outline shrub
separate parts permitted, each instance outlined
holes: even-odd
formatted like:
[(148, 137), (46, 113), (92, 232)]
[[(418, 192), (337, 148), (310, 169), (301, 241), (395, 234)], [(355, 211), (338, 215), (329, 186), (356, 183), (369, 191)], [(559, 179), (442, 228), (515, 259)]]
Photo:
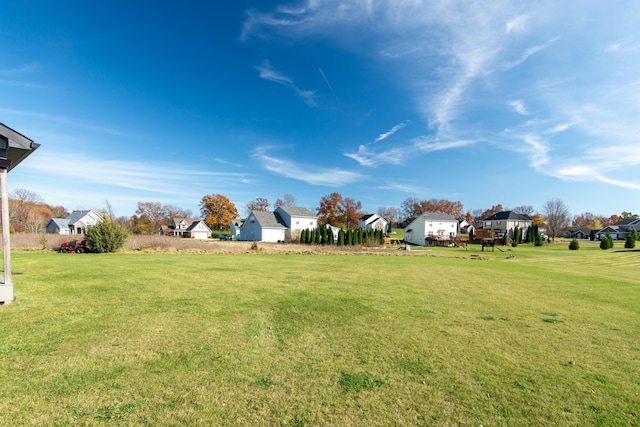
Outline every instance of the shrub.
[(638, 236), (637, 232), (634, 228), (631, 233), (627, 236), (624, 247), (630, 249), (635, 248), (635, 246)]
[(123, 227), (111, 221), (103, 221), (95, 226), (87, 228), (86, 233), (86, 241), (91, 250), (99, 253), (116, 252), (122, 248), (127, 238), (127, 232)]
[(580, 247), (580, 245), (577, 239), (575, 238), (573, 239), (572, 239), (569, 245), (569, 249), (572, 250), (578, 250)]
[(604, 250), (610, 249), (611, 247), (609, 239), (607, 239), (606, 237), (602, 239), (600, 243), (600, 248)]

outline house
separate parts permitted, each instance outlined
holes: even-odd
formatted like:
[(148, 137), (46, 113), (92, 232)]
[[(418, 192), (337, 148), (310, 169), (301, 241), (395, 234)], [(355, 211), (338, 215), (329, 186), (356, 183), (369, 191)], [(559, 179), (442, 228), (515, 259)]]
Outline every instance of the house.
[(159, 231), (159, 234), (168, 236), (198, 239), (206, 240), (211, 237), (211, 230), (202, 219), (172, 218), (170, 226), (162, 226)]
[(464, 219), (458, 223), (458, 229), (460, 233), (469, 233), (474, 230), (473, 226), (468, 220)]
[(614, 224), (608, 226), (596, 232), (596, 240), (602, 240), (608, 232), (612, 239), (617, 240), (622, 240), (626, 239), (629, 234), (634, 229), (640, 233), (640, 218), (625, 218), (625, 219)]
[(66, 235), (70, 234), (69, 226), (69, 222), (68, 218), (52, 218), (46, 226), (46, 234), (57, 234)]
[(281, 217), (274, 212), (264, 211), (256, 211), (252, 210), (242, 225), (238, 240), (248, 241), (281, 242), (285, 241), (285, 237), (288, 229)]
[(532, 218), (525, 214), (521, 214), (511, 211), (501, 211), (482, 220), (482, 230), (493, 230), (494, 236), (497, 237), (503, 236), (507, 232), (509, 238), (513, 239), (514, 235), (514, 231), (517, 226), (522, 232), (522, 237), (525, 238), (526, 236), (527, 229), (533, 225), (533, 221)]
[(237, 218), (239, 219), (232, 220), (230, 224), (230, 235), (232, 239), (240, 240), (240, 236), (241, 228), (245, 220), (246, 219)]
[(96, 212), (92, 210), (74, 210), (69, 217), (64, 219), (58, 218), (52, 218), (46, 226), (46, 232), (52, 234), (78, 235), (85, 234), (87, 228), (97, 225), (98, 223), (102, 221), (102, 217)]
[(424, 246), (435, 244), (440, 244), (453, 241), (456, 238), (458, 229), (458, 220), (452, 215), (440, 212), (424, 212), (408, 224), (404, 231), (405, 235), (404, 240), (409, 243)]
[(285, 226), (288, 230), (287, 233), (288, 240), (298, 240), (300, 236), (301, 231), (305, 229), (313, 230), (317, 228), (318, 217), (308, 209), (300, 207), (283, 206), (279, 206), (274, 210), (274, 214), (279, 217), (279, 222)]
[(571, 230), (570, 230), (565, 233), (565, 237), (573, 239), (573, 238), (580, 239), (589, 239), (591, 234), (592, 230), (588, 229), (573, 229)]
[(388, 222), (383, 218), (376, 214), (367, 214), (358, 219), (358, 228), (365, 230), (380, 230), (386, 233), (387, 229)]

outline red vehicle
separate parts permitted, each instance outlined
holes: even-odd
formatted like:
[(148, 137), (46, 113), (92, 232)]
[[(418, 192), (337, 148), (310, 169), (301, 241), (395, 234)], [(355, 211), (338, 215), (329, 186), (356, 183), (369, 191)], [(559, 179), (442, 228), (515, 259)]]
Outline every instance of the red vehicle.
[(75, 240), (71, 241), (62, 243), (58, 251), (62, 253), (80, 253), (89, 252), (90, 249), (87, 245), (85, 240), (78, 242)]

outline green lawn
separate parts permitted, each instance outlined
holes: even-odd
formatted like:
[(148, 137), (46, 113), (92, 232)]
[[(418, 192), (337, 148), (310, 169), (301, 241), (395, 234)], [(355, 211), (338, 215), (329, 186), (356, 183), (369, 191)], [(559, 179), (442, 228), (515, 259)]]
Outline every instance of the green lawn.
[(623, 250), (619, 241), (614, 250), (601, 251), (596, 244), (584, 243), (579, 251), (569, 251), (565, 243), (538, 248), (522, 245), (505, 252), (482, 252), (475, 245), (468, 249), (436, 248), (407, 256), (231, 254), (67, 254), (14, 251), (12, 258), (16, 301), (0, 308), (0, 425), (285, 425), (289, 426), (346, 425), (466, 425), (473, 426), (640, 425), (640, 252)]

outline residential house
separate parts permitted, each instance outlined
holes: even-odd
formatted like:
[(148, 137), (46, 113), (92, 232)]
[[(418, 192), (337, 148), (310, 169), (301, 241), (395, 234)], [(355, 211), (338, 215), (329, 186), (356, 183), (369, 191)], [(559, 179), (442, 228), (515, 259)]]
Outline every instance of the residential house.
[(404, 241), (421, 246), (448, 243), (456, 239), (458, 228), (458, 220), (452, 215), (440, 212), (424, 212), (406, 226), (404, 232)]
[(159, 231), (159, 234), (167, 236), (189, 238), (205, 240), (211, 237), (211, 230), (203, 220), (183, 218), (172, 218), (170, 226), (162, 226)]
[(573, 239), (573, 238), (580, 239), (589, 239), (591, 234), (592, 230), (588, 229), (571, 229), (565, 233), (565, 237)]
[(246, 219), (237, 218), (239, 219), (232, 220), (230, 224), (230, 235), (232, 239), (241, 240), (240, 238), (241, 228), (245, 220)]
[(617, 240), (625, 240), (629, 234), (634, 229), (640, 234), (640, 218), (627, 218), (623, 220), (616, 223), (603, 228), (596, 233), (596, 240), (602, 240), (608, 232), (612, 239)]
[(482, 230), (492, 230), (495, 237), (499, 238), (500, 237), (507, 233), (509, 238), (513, 240), (515, 228), (518, 227), (522, 232), (522, 239), (526, 237), (527, 230), (533, 223), (532, 218), (525, 214), (521, 214), (511, 211), (501, 211), (482, 220)]
[(238, 240), (248, 241), (281, 242), (285, 241), (286, 233), (288, 229), (279, 215), (273, 212), (265, 211), (256, 211), (252, 210), (243, 223)]
[(317, 228), (318, 217), (308, 209), (300, 207), (283, 206), (279, 206), (274, 210), (274, 214), (279, 217), (279, 222), (287, 228), (286, 237), (290, 240), (294, 241), (299, 239), (301, 231), (305, 229), (314, 230)]
[(46, 226), (46, 232), (52, 234), (78, 235), (85, 234), (87, 228), (97, 225), (98, 223), (102, 221), (102, 218), (98, 213), (93, 210), (74, 210), (69, 217), (64, 219), (58, 218), (52, 218)]
[(376, 214), (367, 214), (358, 219), (358, 228), (365, 230), (380, 230), (386, 233), (387, 229), (388, 222), (383, 218)]
[(46, 226), (46, 233), (51, 234), (57, 234), (66, 235), (70, 234), (69, 223), (68, 218), (52, 218)]

